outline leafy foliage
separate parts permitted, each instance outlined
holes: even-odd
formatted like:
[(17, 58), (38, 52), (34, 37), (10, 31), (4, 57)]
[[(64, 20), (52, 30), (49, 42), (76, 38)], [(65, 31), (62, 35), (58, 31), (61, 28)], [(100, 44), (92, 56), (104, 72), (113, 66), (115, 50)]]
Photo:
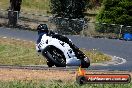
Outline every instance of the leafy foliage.
[[(84, 14), (86, 7), (86, 0), (51, 0), (51, 6), (50, 4), (51, 12), (52, 14), (56, 14), (55, 15), (55, 18), (51, 19), (53, 20), (50, 22), (56, 25), (56, 30), (57, 28), (58, 32), (64, 34), (62, 33), (69, 34), (79, 34), (80, 32), (83, 28), (84, 23), (82, 21), (74, 20), (70, 20), (73, 19), (80, 19), (84, 18)], [(62, 19), (58, 18), (56, 18), (57, 17), (62, 17)], [(63, 18), (68, 18), (68, 20), (66, 19)]]
[[(132, 25), (132, 0), (103, 0), (103, 5), (98, 15), (97, 16), (97, 21), (102, 22), (111, 23), (120, 24), (120, 25), (122, 24), (126, 26), (128, 25)], [(118, 30), (119, 33), (119, 30), (117, 29), (110, 30), (108, 27), (106, 28), (105, 29), (100, 26), (99, 25), (96, 29), (98, 30), (96, 31), (102, 32), (106, 32), (104, 31), (110, 32), (114, 32)]]
[(85, 0), (51, 0), (51, 6), (50, 4), (52, 14), (57, 14), (59, 16), (69, 18), (73, 18), (71, 19), (76, 18), (83, 18), (84, 17), (83, 13), (85, 9)]

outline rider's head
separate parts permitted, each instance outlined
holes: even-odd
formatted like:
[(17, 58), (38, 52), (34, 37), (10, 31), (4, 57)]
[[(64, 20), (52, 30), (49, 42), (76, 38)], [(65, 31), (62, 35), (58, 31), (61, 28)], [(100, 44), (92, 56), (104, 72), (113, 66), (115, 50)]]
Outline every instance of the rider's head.
[(45, 33), (47, 34), (49, 32), (48, 28), (46, 24), (40, 24), (37, 28), (38, 34)]

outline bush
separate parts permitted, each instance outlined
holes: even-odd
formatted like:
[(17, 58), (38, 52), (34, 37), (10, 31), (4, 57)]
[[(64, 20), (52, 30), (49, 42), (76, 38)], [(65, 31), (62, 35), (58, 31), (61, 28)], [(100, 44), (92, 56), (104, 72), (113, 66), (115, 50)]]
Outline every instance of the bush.
[[(82, 20), (80, 19), (84, 18), (84, 14), (86, 6), (85, 7), (86, 3), (85, 0), (51, 0), (51, 6), (50, 4), (51, 12), (52, 14), (56, 14), (55, 17), (50, 20), (51, 22), (52, 23), (56, 25), (56, 29), (59, 31), (61, 32), (59, 33), (74, 34), (79, 34), (82, 29), (83, 29), (83, 25), (81, 21), (78, 20)], [(71, 20), (73, 19), (79, 19), (77, 20)], [(56, 18), (58, 17), (63, 17), (61, 18)], [(64, 18), (68, 18), (69, 19), (64, 19)]]
[[(130, 0), (103, 0), (103, 5), (99, 13), (96, 18), (97, 20), (98, 21), (102, 23), (104, 22), (107, 23), (111, 24), (115, 23), (113, 24), (117, 24), (121, 25), (121, 24), (126, 26), (130, 25), (128, 26), (132, 25), (132, 1)], [(110, 32), (114, 33), (112, 32), (118, 32), (119, 34), (119, 30), (118, 28), (116, 29), (111, 30), (108, 26), (106, 27), (107, 26), (103, 26), (107, 28), (103, 29), (105, 28), (102, 28), (102, 25), (98, 25), (96, 28), (97, 31), (102, 32), (107, 32), (105, 31)]]

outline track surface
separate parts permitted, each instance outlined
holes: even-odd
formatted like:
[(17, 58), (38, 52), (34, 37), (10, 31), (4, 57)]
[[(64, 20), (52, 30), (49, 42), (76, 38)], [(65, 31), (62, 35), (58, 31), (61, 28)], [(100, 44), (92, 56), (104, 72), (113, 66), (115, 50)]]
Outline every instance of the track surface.
[[(73, 42), (76, 45), (80, 48), (93, 49), (97, 49), (97, 50), (110, 55), (115, 56), (116, 56), (126, 59), (127, 62), (123, 64), (119, 65), (115, 65), (103, 66), (92, 66), (88, 69), (97, 70), (127, 70), (132, 71), (132, 41), (125, 41), (119, 40), (103, 39), (98, 39), (85, 37), (77, 36), (72, 36), (68, 35), (68, 39), (69, 37)], [(27, 40), (35, 42), (37, 38), (37, 32), (30, 31), (26, 30), (15, 29), (5, 28), (0, 28), (0, 36), (2, 36), (17, 38), (25, 40)]]
[[(52, 67), (50, 68), (45, 65), (41, 66), (43, 65), (39, 66), (41, 65), (35, 66), (37, 65), (33, 66), (27, 66), (29, 65), (25, 66), (20, 66), (6, 65), (0, 65), (1, 70), (2, 68), (6, 69), (4, 68), (9, 69), (21, 69), (34, 70), (55, 70), (66, 71), (70, 71), (68, 70), (73, 71), (75, 71), (79, 68), (77, 67)], [(87, 70), (87, 69), (86, 68), (86, 70)]]

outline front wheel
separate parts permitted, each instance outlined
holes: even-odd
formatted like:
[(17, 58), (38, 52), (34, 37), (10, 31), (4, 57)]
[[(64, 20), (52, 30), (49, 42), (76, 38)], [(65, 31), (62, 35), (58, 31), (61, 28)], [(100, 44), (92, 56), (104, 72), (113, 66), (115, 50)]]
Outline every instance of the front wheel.
[(48, 48), (44, 50), (43, 55), (50, 61), (52, 61), (52, 64), (53, 62), (56, 67), (66, 67), (66, 60), (62, 51), (55, 47), (50, 47), (52, 46), (48, 47), (46, 47)]
[(54, 65), (54, 63), (50, 61), (47, 61), (48, 68), (49, 67), (55, 66)]

